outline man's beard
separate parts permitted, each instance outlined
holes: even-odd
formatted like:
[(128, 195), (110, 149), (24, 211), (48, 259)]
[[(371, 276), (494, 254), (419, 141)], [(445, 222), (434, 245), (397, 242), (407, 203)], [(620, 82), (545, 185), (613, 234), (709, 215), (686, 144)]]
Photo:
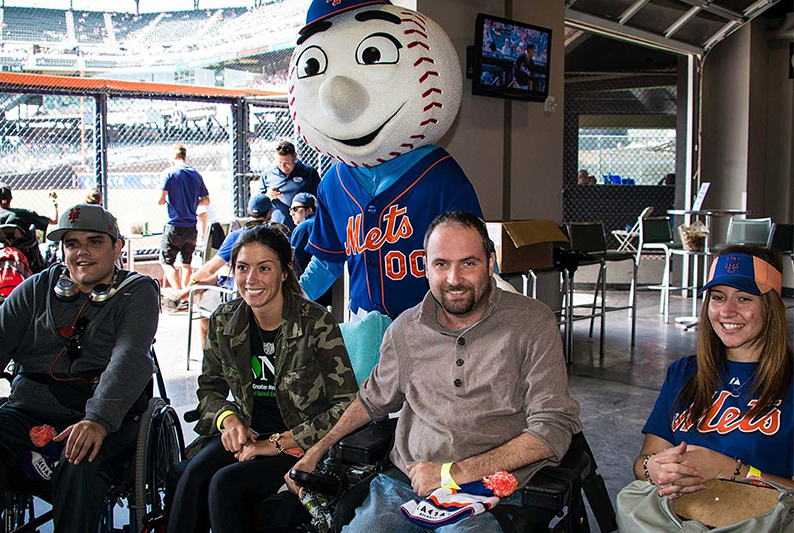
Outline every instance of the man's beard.
[[(439, 302), (446, 312), (453, 315), (465, 315), (471, 312), (480, 301), (487, 296), (489, 288), (484, 292), (480, 299), (476, 299), (476, 294), (474, 286), (467, 283), (455, 285), (456, 286), (447, 285), (442, 288)], [(461, 290), (466, 291), (466, 297), (453, 300), (447, 297), (447, 292), (456, 290)]]

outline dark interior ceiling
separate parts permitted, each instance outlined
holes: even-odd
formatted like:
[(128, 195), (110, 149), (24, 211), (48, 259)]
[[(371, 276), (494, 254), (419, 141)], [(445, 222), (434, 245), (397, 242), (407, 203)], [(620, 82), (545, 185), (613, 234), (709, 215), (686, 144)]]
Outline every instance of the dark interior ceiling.
[[(703, 53), (715, 45), (721, 33), (728, 35), (757, 16), (764, 16), (769, 28), (776, 29), (784, 24), (785, 17), (794, 11), (794, 0), (769, 0), (766, 5), (754, 0), (566, 0), (565, 57), (566, 74), (591, 73), (667, 73), (674, 75), (680, 55), (684, 53)], [(627, 41), (636, 40), (639, 44)]]

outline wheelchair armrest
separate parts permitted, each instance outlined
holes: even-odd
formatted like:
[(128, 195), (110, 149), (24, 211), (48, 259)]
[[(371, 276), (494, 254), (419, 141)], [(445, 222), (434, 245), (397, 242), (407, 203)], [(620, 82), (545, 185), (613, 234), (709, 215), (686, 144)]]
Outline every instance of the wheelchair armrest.
[(524, 488), (523, 495), (523, 504), (557, 513), (562, 512), (565, 506), (570, 507), (571, 501), (581, 496), (583, 483), (594, 471), (593, 462), (580, 443), (575, 438), (569, 449), (558, 466), (546, 466), (536, 473)]
[(338, 458), (342, 463), (353, 464), (375, 464), (384, 460), (387, 456), (392, 444), (397, 421), (396, 418), (386, 418), (369, 424), (340, 440), (338, 444)]
[[(581, 468), (568, 468), (561, 466), (549, 466), (543, 468), (533, 476), (529, 483), (524, 487), (523, 500), (524, 505), (560, 513), (566, 506), (570, 507), (570, 502), (581, 494), (582, 484)], [(589, 458), (583, 454), (583, 460), (588, 465), (583, 468), (589, 470)]]
[(198, 421), (200, 417), (200, 412), (198, 408), (191, 410), (187, 411), (183, 414), (183, 418), (186, 423), (190, 423)]

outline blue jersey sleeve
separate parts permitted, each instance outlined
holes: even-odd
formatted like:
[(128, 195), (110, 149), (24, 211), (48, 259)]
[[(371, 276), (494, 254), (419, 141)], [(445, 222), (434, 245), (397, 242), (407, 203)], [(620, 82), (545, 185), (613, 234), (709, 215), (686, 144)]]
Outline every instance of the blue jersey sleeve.
[(468, 181), (464, 186), (459, 189), (456, 194), (452, 197), (447, 206), (446, 210), (461, 210), (466, 211), (482, 219), (484, 219), (481, 207), (477, 196), (472, 184)]
[(344, 246), (339, 240), (334, 219), (334, 214), (339, 221), (345, 221), (349, 218), (347, 213), (334, 213), (333, 208), (333, 199), (335, 192), (331, 184), (336, 165), (328, 171), (324, 178), (317, 195), (318, 205), (314, 225), (306, 250), (319, 259), (335, 263), (344, 263), (347, 257)]
[(678, 395), (689, 376), (695, 371), (695, 364), (690, 364), (691, 356), (674, 361), (667, 369), (666, 377), (654, 407), (642, 431), (645, 434), (652, 434), (674, 445), (678, 443), (671, 426), (671, 419)]
[(315, 300), (327, 292), (327, 291), (341, 274), (344, 268), (344, 263), (330, 263), (317, 258), (318, 257), (312, 257), (309, 263), (299, 281), (302, 289), (311, 300)]

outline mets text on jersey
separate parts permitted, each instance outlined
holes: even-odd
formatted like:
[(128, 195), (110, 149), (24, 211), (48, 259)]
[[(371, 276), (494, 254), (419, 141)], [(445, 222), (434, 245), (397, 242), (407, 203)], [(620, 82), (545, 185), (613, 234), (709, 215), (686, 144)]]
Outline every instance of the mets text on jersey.
[[(402, 239), (408, 239), (414, 235), (414, 229), (405, 207), (401, 208), (397, 204), (390, 206), (382, 218), (386, 228), (372, 227), (364, 235), (363, 230), (363, 215), (359, 214), (348, 218), (345, 252), (349, 256), (359, 255), (367, 251), (377, 252), (387, 245), (393, 245)], [(407, 258), (402, 251), (392, 249), (385, 255), (385, 273), (388, 278), (397, 281), (401, 280), (410, 272), (414, 277), (421, 278), (425, 276), (424, 253), (422, 249), (412, 251)]]
[[(723, 411), (726, 401), (732, 394), (728, 391), (722, 390), (719, 394), (708, 412), (699, 423), (698, 432), (703, 433), (717, 432), (721, 436), (736, 430), (746, 433), (758, 431), (767, 436), (774, 435), (781, 429), (781, 412), (777, 407), (773, 408), (762, 417), (754, 419), (742, 415), (739, 408), (731, 406)], [(673, 432), (679, 431), (688, 432), (693, 426), (691, 419), (691, 407), (682, 413), (676, 413), (672, 423)], [(751, 400), (747, 403), (750, 410), (755, 404), (757, 400)]]
[[(358, 255), (365, 251), (377, 251), (386, 243), (393, 244), (402, 239), (406, 239), (413, 235), (414, 231), (407, 213), (407, 208), (401, 208), (397, 205), (392, 205), (383, 217), (386, 226), (385, 230), (375, 227), (371, 228), (363, 237), (362, 243), (362, 215), (358, 214), (348, 219), (347, 231), (347, 239), (345, 245), (345, 250), (348, 256)], [(398, 226), (397, 217), (402, 217)]]

